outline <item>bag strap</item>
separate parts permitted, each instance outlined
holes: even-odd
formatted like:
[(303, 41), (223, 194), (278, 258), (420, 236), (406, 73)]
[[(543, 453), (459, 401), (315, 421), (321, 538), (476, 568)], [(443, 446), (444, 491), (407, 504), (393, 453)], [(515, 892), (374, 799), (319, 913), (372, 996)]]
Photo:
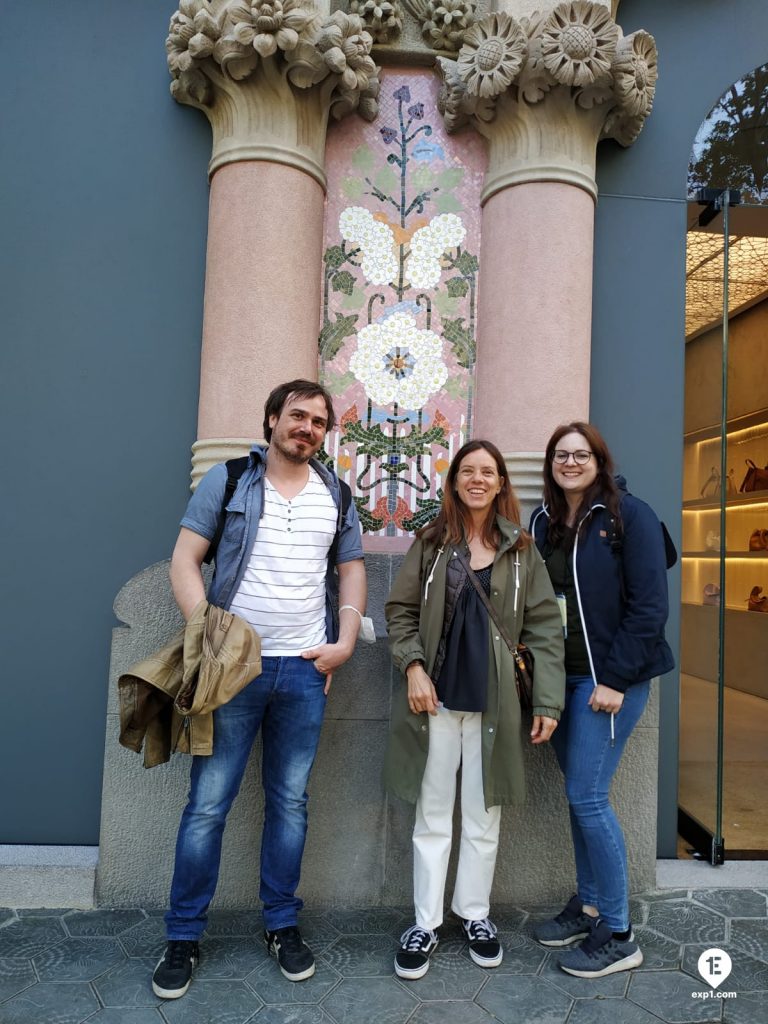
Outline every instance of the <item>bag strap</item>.
[(250, 462), (250, 456), (243, 456), (228, 460), (225, 464), (227, 472), (227, 479), (223, 496), (215, 533), (211, 541), (207, 552), (203, 560), (207, 565), (214, 559), (223, 534), (226, 515), (226, 509), (234, 494), (239, 480)]
[[(250, 461), (250, 455), (227, 460), (225, 464), (227, 471), (227, 478), (218, 520), (216, 530), (203, 561), (208, 564), (213, 560), (222, 537), (225, 523), (227, 507), (233, 497), (240, 478), (245, 471)], [(339, 479), (341, 503), (341, 520), (345, 518), (352, 501), (352, 493), (349, 485)], [(334, 565), (339, 543), (340, 532), (337, 527), (328, 555), (328, 564)]]
[(477, 592), (483, 604), (511, 653), (516, 656), (516, 645), (500, 620), (488, 597), (485, 592), (466, 558), (465, 554), (459, 549), (455, 547), (453, 549), (460, 562), (465, 570), (470, 582)]

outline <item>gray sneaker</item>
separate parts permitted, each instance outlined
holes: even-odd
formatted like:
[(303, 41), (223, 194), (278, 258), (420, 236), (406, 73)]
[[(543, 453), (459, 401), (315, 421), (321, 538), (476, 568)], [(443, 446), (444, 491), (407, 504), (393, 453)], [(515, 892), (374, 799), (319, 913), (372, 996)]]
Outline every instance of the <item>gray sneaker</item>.
[(632, 932), (628, 941), (620, 941), (614, 938), (612, 930), (601, 918), (591, 921), (590, 933), (577, 949), (565, 952), (558, 960), (558, 964), (562, 970), (573, 976), (590, 979), (600, 978), (610, 974), (638, 967), (643, 961), (643, 955), (636, 943)]
[(533, 928), (533, 934), (536, 940), (546, 946), (557, 947), (569, 945), (586, 938), (590, 930), (590, 923), (594, 919), (582, 911), (582, 903), (578, 896), (574, 895), (563, 910), (553, 919), (536, 924)]

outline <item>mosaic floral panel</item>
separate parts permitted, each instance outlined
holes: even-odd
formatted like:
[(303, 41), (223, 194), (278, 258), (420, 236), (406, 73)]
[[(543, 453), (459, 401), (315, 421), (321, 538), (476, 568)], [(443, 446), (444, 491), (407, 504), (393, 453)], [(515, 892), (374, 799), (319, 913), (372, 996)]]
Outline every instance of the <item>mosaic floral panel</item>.
[(327, 439), (326, 449), (340, 476), (352, 487), (369, 550), (397, 550), (407, 547), (412, 532), (437, 514), (443, 480), (452, 455), (472, 434), (480, 232), (480, 192), (485, 165), (483, 143), (474, 133), (448, 137), (437, 109), (438, 84), (433, 72), (383, 73), (378, 118), (372, 125), (352, 117), (329, 131), (327, 165), (329, 178), (323, 269), (323, 304), (319, 348), (321, 379), (334, 397), (339, 426)]

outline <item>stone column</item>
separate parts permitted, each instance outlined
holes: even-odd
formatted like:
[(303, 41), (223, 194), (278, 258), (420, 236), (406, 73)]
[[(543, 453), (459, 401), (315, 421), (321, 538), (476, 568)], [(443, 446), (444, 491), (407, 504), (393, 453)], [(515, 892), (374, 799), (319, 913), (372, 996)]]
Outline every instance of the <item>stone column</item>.
[(298, 376), (316, 379), (325, 178), (324, 165), (325, 139), (329, 113), (338, 118), (354, 110), (370, 120), (376, 115), (378, 88), (377, 70), (370, 55), (372, 40), (358, 16), (324, 11), (307, 0), (183, 0), (172, 18), (166, 46), (174, 99), (202, 109), (212, 126), (213, 148), (209, 169), (211, 182), (198, 429), (198, 439), (193, 448), (193, 486), (212, 464), (244, 451), (262, 432), (263, 401), (276, 382)]
[(541, 492), (539, 471), (545, 442), (556, 423), (589, 416), (590, 343), (596, 147), (599, 139), (612, 137), (625, 146), (634, 142), (651, 107), (657, 74), (655, 43), (643, 30), (624, 37), (611, 15), (618, 5), (576, 0), (558, 4), (532, 4), (524, 0), (500, 0), (498, 7), (467, 30), (456, 61), (438, 58), (444, 84), (440, 103), (450, 131), (471, 123), (488, 140), (489, 164), (484, 185), (475, 436), (491, 435), (506, 452), (514, 478), (522, 481), (521, 498), (531, 501)]

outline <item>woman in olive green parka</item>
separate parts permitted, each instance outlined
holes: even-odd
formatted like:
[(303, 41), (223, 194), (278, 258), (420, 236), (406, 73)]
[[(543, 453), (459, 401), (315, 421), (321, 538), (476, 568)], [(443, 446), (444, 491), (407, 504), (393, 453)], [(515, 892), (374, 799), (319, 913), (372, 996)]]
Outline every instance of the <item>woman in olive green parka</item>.
[[(429, 955), (437, 944), (436, 928), (441, 925), (458, 765), (462, 763), (462, 835), (452, 909), (463, 921), (473, 961), (484, 967), (496, 967), (503, 959), (488, 907), (498, 841), (500, 804), (519, 803), (524, 799), (523, 746), (527, 725), (532, 743), (546, 742), (556, 726), (564, 701), (563, 639), (560, 613), (544, 563), (531, 539), (519, 526), (519, 509), (501, 453), (490, 442), (478, 440), (467, 443), (455, 456), (448, 471), (441, 514), (413, 541), (388, 598), (386, 612), (392, 659), (406, 679), (395, 688), (385, 771), (385, 785), (392, 794), (417, 805), (414, 835), (414, 887), (416, 924), (404, 934), (394, 965), (401, 978), (419, 979), (429, 968)], [(513, 656), (476, 593), (455, 550), (460, 548), (513, 642), (524, 642), (534, 654), (533, 723), (524, 722), (517, 693)]]

